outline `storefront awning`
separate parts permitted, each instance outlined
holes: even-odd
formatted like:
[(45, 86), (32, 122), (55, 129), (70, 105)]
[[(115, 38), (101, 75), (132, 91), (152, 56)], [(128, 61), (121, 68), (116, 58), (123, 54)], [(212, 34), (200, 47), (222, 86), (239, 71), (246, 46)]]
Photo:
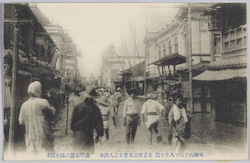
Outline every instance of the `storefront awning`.
[(153, 64), (159, 66), (174, 65), (183, 64), (181, 63), (186, 63), (186, 57), (176, 53), (168, 55), (167, 56), (156, 61), (149, 64), (147, 65), (151, 65)]
[(221, 70), (217, 71), (207, 70), (201, 74), (197, 76), (193, 77), (193, 80), (208, 81), (215, 81), (226, 80), (230, 79), (237, 78), (247, 77), (247, 69), (227, 69), (225, 70)]

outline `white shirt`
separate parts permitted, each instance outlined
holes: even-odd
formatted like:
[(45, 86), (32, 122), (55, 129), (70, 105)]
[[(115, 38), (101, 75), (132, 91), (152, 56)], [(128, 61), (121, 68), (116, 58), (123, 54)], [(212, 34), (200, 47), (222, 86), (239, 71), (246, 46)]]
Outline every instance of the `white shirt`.
[(141, 113), (144, 114), (147, 112), (147, 113), (154, 112), (158, 113), (159, 112), (161, 113), (165, 108), (157, 101), (150, 99), (146, 101), (143, 105)]
[(125, 118), (127, 114), (134, 114), (138, 113), (138, 108), (136, 104), (136, 101), (130, 97), (125, 101), (124, 105), (123, 116)]

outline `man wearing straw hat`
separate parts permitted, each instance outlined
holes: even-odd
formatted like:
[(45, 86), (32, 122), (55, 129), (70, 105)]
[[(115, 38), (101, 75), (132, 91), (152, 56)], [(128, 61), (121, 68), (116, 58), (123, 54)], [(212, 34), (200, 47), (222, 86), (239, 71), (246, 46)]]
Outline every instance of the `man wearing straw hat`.
[(73, 147), (75, 151), (73, 152), (85, 152), (90, 154), (94, 154), (95, 150), (94, 145), (94, 139), (93, 135), (94, 129), (96, 130), (97, 134), (97, 136), (103, 136), (103, 123), (102, 116), (100, 110), (94, 103), (94, 99), (96, 99), (100, 98), (100, 94), (96, 92), (95, 88), (91, 86), (88, 86), (83, 94), (85, 96), (85, 100), (74, 107), (71, 123), (71, 128), (74, 134), (73, 141)]
[(153, 94), (149, 93), (146, 97), (148, 99), (143, 105), (141, 113), (142, 118), (143, 122), (145, 122), (145, 118), (144, 115), (147, 114), (147, 122), (145, 123), (147, 128), (149, 129), (150, 133), (150, 143), (152, 146), (152, 141), (153, 129), (157, 137), (157, 142), (158, 144), (161, 140), (161, 136), (158, 131), (158, 123), (163, 110), (166, 109), (157, 101), (153, 100)]
[[(100, 97), (102, 98), (95, 100), (97, 101), (97, 105), (99, 108), (101, 112), (103, 121), (104, 131), (106, 138), (106, 140), (109, 140), (109, 118), (111, 113), (110, 110), (109, 106), (111, 105), (111, 104), (107, 97), (105, 96)], [(99, 137), (96, 137), (96, 142), (99, 142)]]

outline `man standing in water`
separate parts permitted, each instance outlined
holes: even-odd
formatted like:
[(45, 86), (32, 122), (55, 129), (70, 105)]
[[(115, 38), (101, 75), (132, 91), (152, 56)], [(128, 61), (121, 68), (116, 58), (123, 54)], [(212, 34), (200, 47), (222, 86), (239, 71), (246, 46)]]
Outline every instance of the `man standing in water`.
[(70, 124), (72, 116), (73, 111), (75, 106), (83, 101), (83, 99), (80, 95), (80, 92), (83, 90), (79, 87), (76, 87), (75, 92), (74, 90), (74, 94), (72, 94), (69, 98), (68, 103), (69, 103), (68, 118), (68, 123), (69, 121), (68, 125), (68, 129), (69, 129), (71, 125)]
[(176, 148), (176, 153), (179, 153), (184, 144), (185, 135), (186, 125), (188, 121), (188, 117), (185, 109), (182, 105), (182, 101), (183, 99), (181, 95), (178, 94), (174, 96), (174, 104), (172, 108), (169, 113), (169, 122), (171, 129), (173, 142)]
[(157, 101), (153, 100), (153, 96), (150, 92), (146, 97), (148, 99), (143, 105), (141, 113), (142, 114), (142, 118), (143, 122), (145, 122), (145, 118), (144, 115), (147, 114), (147, 118), (146, 127), (149, 129), (150, 133), (150, 143), (152, 146), (152, 141), (153, 129), (156, 135), (157, 141), (158, 144), (161, 140), (161, 136), (158, 131), (158, 123), (163, 110), (166, 109)]
[(112, 99), (113, 110), (113, 114), (112, 118), (114, 123), (114, 126), (116, 126), (118, 119), (118, 111), (120, 104), (120, 103), (122, 100), (121, 98), (122, 96), (120, 92), (120, 91), (121, 90), (119, 86), (116, 90), (116, 91), (113, 96)]
[(94, 139), (93, 135), (94, 129), (96, 130), (97, 134), (98, 137), (103, 136), (103, 121), (101, 113), (99, 108), (95, 105), (94, 100), (100, 98), (100, 94), (96, 92), (95, 88), (91, 86), (88, 86), (83, 94), (85, 94), (84, 95), (86, 99), (82, 102), (74, 107), (73, 113), (72, 115), (71, 128), (74, 134), (73, 141), (73, 147), (75, 151), (73, 152), (85, 152), (90, 154), (94, 154), (95, 150), (94, 145)]
[(54, 147), (53, 143), (54, 139), (53, 134), (51, 128), (51, 121), (55, 112), (55, 108), (51, 106), (47, 100), (45, 99), (40, 98), (42, 93), (42, 87), (40, 82), (36, 81), (30, 84), (27, 91), (29, 95), (29, 99), (24, 103), (22, 104), (19, 116), (19, 122), (21, 126), (25, 126), (23, 128), (25, 131), (25, 137), (26, 149), (28, 153), (35, 154), (35, 155), (46, 152), (50, 152), (48, 153), (54, 152)]
[(126, 143), (129, 145), (131, 142), (133, 145), (134, 141), (137, 128), (140, 124), (140, 120), (138, 108), (137, 103), (135, 99), (135, 91), (133, 90), (131, 90), (127, 93), (129, 94), (129, 98), (125, 101), (124, 105), (123, 116), (123, 125), (126, 126)]

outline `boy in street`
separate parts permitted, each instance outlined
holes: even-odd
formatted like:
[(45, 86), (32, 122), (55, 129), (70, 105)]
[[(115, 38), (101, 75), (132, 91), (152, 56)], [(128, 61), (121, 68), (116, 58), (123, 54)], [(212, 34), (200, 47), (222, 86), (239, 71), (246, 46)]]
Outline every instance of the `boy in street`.
[[(111, 104), (106, 96), (102, 96), (101, 98), (96, 100), (97, 101), (97, 105), (99, 108), (101, 112), (103, 121), (104, 133), (106, 137), (106, 140), (109, 140), (109, 122), (110, 112), (111, 114), (109, 106), (111, 105)], [(99, 141), (97, 136), (96, 141), (97, 142)], [(100, 141), (103, 143), (103, 140)]]
[(140, 119), (139, 114), (138, 107), (136, 103), (135, 96), (135, 91), (133, 90), (131, 90), (127, 93), (129, 94), (129, 98), (125, 101), (124, 105), (123, 116), (123, 125), (126, 126), (126, 142), (128, 146), (131, 142), (133, 145), (134, 141), (137, 128), (140, 124)]

